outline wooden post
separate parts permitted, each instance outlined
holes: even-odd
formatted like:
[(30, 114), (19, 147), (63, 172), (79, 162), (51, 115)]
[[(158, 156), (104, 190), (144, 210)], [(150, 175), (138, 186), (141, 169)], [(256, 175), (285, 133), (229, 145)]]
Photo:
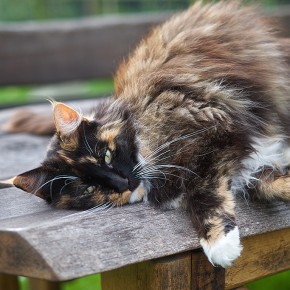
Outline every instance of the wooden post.
[(30, 290), (60, 290), (61, 288), (60, 283), (58, 282), (54, 282), (41, 279), (32, 278), (28, 278), (29, 282)]
[(250, 237), (247, 237), (242, 240), (243, 250), (241, 257), (239, 257), (232, 267), (226, 270), (226, 289), (233, 289), (255, 280), (284, 271), (289, 270), (290, 260), (290, 228), (286, 228), (278, 231), (270, 232)]
[(225, 269), (219, 267), (215, 267), (209, 262), (207, 258), (201, 250), (197, 250), (192, 252), (192, 271), (191, 275), (192, 279), (191, 278), (192, 283), (191, 290), (225, 290)]
[(165, 258), (157, 259), (123, 267), (118, 269), (102, 273), (102, 289), (105, 290), (187, 290), (191, 290), (191, 253), (188, 252), (171, 256)]
[(144, 262), (103, 273), (102, 276), (102, 289), (105, 290), (187, 290), (224, 290), (225, 284), (225, 269), (218, 267), (213, 267), (209, 262), (200, 249), (196, 251), (184, 253), (150, 261)]
[(17, 290), (19, 289), (18, 278), (17, 276), (6, 274), (0, 274), (0, 290)]

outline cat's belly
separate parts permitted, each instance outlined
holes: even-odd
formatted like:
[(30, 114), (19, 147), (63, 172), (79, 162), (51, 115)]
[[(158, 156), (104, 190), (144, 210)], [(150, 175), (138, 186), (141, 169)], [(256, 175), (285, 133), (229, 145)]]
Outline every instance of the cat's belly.
[(232, 180), (232, 184), (231, 188), (234, 193), (245, 192), (245, 188), (253, 188), (258, 180), (256, 176), (263, 171), (264, 168), (273, 169), (273, 172), (277, 171), (282, 173), (285, 172), (286, 167), (290, 165), (290, 148), (285, 140), (286, 138), (282, 136), (275, 136), (271, 137), (259, 137), (261, 138), (253, 137), (252, 140), (252, 145), (255, 151), (241, 161), (243, 169), (234, 176)]

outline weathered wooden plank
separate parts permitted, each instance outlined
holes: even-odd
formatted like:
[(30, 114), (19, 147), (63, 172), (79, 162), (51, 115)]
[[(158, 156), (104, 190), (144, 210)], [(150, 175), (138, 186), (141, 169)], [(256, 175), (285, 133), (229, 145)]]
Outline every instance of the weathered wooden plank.
[(168, 14), (161, 13), (155, 14), (149, 14), (118, 16), (109, 16), (71, 21), (51, 22), (42, 22), (14, 24), (1, 24), (0, 29), (0, 84), (31, 83), (51, 82), (78, 79), (82, 79), (104, 77), (111, 77), (120, 61), (153, 26), (166, 18)]
[(17, 276), (4, 274), (0, 274), (0, 290), (17, 290), (19, 289), (18, 278)]
[(102, 273), (102, 289), (105, 290), (191, 290), (191, 252), (170, 256), (165, 258), (157, 259), (123, 267), (118, 269)]
[[(0, 255), (1, 259), (0, 271), (10, 273), (18, 273), (24, 275), (56, 280), (65, 280), (120, 267), (129, 264), (164, 256), (199, 247), (198, 240), (186, 213), (180, 210), (166, 212), (143, 204), (139, 204), (110, 210), (106, 212), (81, 213), (61, 218), (60, 214), (69, 215), (69, 212), (49, 209), (38, 215), (28, 214), (8, 219), (2, 216), (0, 223)], [(268, 231), (281, 227), (289, 226), (289, 207), (280, 203), (275, 203), (269, 208), (264, 205), (259, 205), (259, 213), (251, 208), (247, 207), (246, 203), (239, 202), (239, 220), (243, 235), (255, 234), (261, 232)], [(36, 201), (25, 194), (17, 199), (13, 198), (14, 192), (10, 191), (11, 198), (10, 203), (6, 201), (6, 206), (13, 212), (18, 213), (17, 204), (21, 205), (21, 199), (29, 198), (32, 204)], [(14, 253), (17, 244), (17, 256), (1, 257), (5, 253), (9, 252)], [(252, 221), (252, 226), (248, 224), (248, 219)], [(14, 210), (10, 208), (13, 202)], [(274, 215), (276, 221), (272, 222)], [(35, 204), (36, 209), (40, 204)], [(28, 257), (23, 253), (29, 253)], [(0, 204), (1, 209), (4, 204)], [(20, 257), (22, 262), (19, 264)]]
[[(54, 280), (67, 280), (86, 275), (110, 270), (131, 264), (192, 250), (199, 247), (198, 238), (193, 228), (187, 213), (181, 210), (166, 211), (143, 204), (132, 205), (100, 212), (85, 212), (77, 213), (70, 211), (52, 209), (41, 199), (16, 189), (11, 188), (0, 190), (0, 272), (22, 275)], [(238, 197), (237, 214), (242, 236), (246, 237), (271, 231), (276, 231), (290, 227), (290, 205), (284, 202), (250, 202)], [(37, 165), (43, 157), (48, 139), (23, 134), (17, 135), (2, 134), (0, 144), (0, 179), (9, 177)], [(37, 106), (43, 110), (49, 106)], [(0, 124), (2, 115), (8, 115), (0, 112)], [(248, 247), (246, 245), (243, 253), (247, 252)]]
[(241, 257), (236, 262), (234, 266), (226, 271), (226, 289), (231, 289), (240, 286), (257, 279), (257, 277), (262, 278), (283, 271), (290, 269), (290, 228), (245, 238), (243, 240), (244, 250)]

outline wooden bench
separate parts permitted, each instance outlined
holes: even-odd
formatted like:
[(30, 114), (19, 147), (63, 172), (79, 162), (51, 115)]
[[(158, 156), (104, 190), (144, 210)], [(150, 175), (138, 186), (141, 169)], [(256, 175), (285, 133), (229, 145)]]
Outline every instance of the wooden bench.
[[(0, 190), (0, 274), (0, 289), (10, 290), (17, 289), (17, 282), (15, 277), (19, 275), (31, 277), (31, 289), (59, 289), (60, 285), (57, 281), (65, 281), (96, 273), (101, 273), (103, 290), (159, 290), (234, 289), (246, 283), (290, 268), (290, 205), (284, 202), (260, 203), (249, 202), (238, 196), (237, 213), (244, 249), (243, 253), (232, 268), (225, 270), (211, 265), (200, 249), (197, 236), (186, 212), (182, 210), (164, 211), (142, 203), (98, 212), (76, 212), (53, 209), (40, 199), (16, 189), (11, 188)], [(7, 84), (14, 82), (21, 83), (41, 82), (90, 77), (97, 72), (86, 73), (85, 67), (67, 77), (72, 68), (77, 70), (78, 64), (71, 64), (72, 60), (68, 58), (59, 66), (64, 69), (58, 72), (57, 61), (62, 54), (57, 54), (67, 47), (64, 41), (61, 45), (52, 44), (48, 49), (54, 49), (46, 56), (52, 60), (54, 55), (56, 68), (49, 66), (50, 72), (46, 72), (47, 60), (37, 64), (33, 62), (34, 46), (12, 53), (9, 48), (3, 52), (4, 42), (9, 46), (9, 38), (17, 43), (17, 37), (27, 44), (22, 36), (29, 32), (37, 38), (37, 28), (5, 26), (0, 33), (0, 82)], [(43, 158), (49, 139), (45, 137), (30, 136), (25, 134), (7, 134), (0, 131), (0, 179), (7, 178), (38, 165)], [(72, 33), (80, 33), (75, 25), (74, 29), (61, 25), (62, 37), (69, 40)], [(128, 38), (133, 44), (141, 35), (139, 28), (136, 21), (128, 25), (135, 26), (134, 36)], [(0, 125), (13, 113), (13, 109), (0, 111)], [(34, 106), (35, 111), (50, 111), (49, 105)], [(83, 107), (91, 106), (93, 101), (81, 101), (76, 104)], [(150, 22), (145, 16), (146, 30), (152, 23), (159, 22), (158, 17)], [(43, 38), (58, 35), (54, 32), (50, 34), (38, 35)], [(110, 74), (111, 69), (106, 70), (101, 67), (98, 76), (104, 71)], [(77, 51), (84, 54), (83, 47), (76, 46)], [(98, 55), (96, 62), (102, 59), (102, 55)], [(120, 22), (116, 21), (114, 25), (119, 28)], [(122, 34), (129, 30), (120, 28)], [(113, 55), (113, 64), (118, 57)], [(41, 27), (45, 30), (49, 31), (50, 27)], [(86, 36), (91, 37), (91, 30), (86, 27), (90, 33)], [(6, 75), (2, 63), (6, 66)], [(29, 71), (30, 75), (22, 75)]]

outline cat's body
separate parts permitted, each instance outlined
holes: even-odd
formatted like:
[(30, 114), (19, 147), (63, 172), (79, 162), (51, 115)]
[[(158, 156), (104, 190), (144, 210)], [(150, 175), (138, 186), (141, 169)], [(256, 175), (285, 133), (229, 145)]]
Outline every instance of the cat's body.
[(13, 184), (44, 198), (58, 207), (84, 209), (109, 202), (117, 205), (145, 200), (165, 208), (174, 208), (184, 204), (190, 211), (192, 220), (200, 236), (203, 249), (212, 263), (227, 267), (240, 255), (241, 249), (238, 230), (235, 219), (235, 194), (254, 194), (260, 197), (290, 199), (290, 178), (287, 174), (290, 161), (289, 132), (290, 119), (289, 114), (290, 104), (288, 72), (278, 41), (262, 18), (250, 8), (241, 8), (238, 3), (232, 1), (203, 6), (199, 3), (158, 27), (146, 38), (120, 67), (115, 77), (115, 98), (100, 105), (90, 117), (84, 117), (62, 104), (54, 103), (54, 115), (57, 132), (52, 141), (48, 156), (40, 168), (16, 177)]

